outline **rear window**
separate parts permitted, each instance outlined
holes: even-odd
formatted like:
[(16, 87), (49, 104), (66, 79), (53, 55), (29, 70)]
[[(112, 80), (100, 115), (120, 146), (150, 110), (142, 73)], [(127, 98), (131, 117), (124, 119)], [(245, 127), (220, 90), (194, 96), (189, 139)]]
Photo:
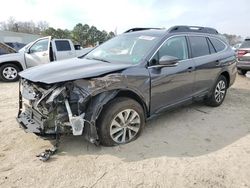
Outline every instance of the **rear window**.
[(222, 51), (226, 48), (225, 44), (220, 41), (220, 40), (213, 38), (209, 38), (213, 45), (216, 50), (216, 52), (218, 52)]
[(210, 54), (208, 45), (207, 41), (205, 37), (197, 36), (192, 36), (190, 37), (189, 38), (192, 52), (192, 56), (194, 57), (198, 57), (201, 56), (208, 55)]
[(249, 40), (245, 40), (240, 47), (241, 48), (250, 48), (250, 38)]
[(55, 46), (56, 44), (57, 51), (71, 51), (71, 47), (70, 46), (69, 41), (65, 40), (59, 40), (61, 41), (57, 40), (59, 41), (55, 41)]

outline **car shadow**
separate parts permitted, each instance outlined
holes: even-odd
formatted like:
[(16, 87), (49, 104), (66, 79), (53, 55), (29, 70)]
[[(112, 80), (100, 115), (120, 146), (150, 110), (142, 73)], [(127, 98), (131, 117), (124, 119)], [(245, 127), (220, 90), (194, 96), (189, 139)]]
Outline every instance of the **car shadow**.
[(75, 156), (92, 155), (96, 157), (111, 155), (129, 162), (161, 157), (165, 156), (170, 157), (193, 157), (205, 155), (218, 151), (244, 137), (250, 133), (249, 115), (248, 107), (250, 103), (249, 90), (230, 88), (230, 89), (223, 105), (217, 108), (209, 107), (206, 106), (201, 103), (197, 103), (183, 107), (164, 113), (157, 117), (147, 122), (145, 129), (139, 138), (135, 141), (128, 144), (112, 147), (96, 146), (86, 141), (81, 137), (68, 136), (62, 137), (58, 155), (70, 155)]

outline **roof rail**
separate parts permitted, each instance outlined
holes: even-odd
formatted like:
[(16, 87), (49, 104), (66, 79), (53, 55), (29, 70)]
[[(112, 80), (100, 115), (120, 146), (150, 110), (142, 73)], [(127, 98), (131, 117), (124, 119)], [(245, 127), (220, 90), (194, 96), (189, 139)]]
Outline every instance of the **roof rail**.
[(193, 32), (204, 33), (215, 34), (219, 34), (217, 30), (213, 28), (206, 27), (194, 26), (184, 26), (180, 25), (182, 26), (174, 26), (169, 29), (168, 32), (172, 33), (177, 32)]
[(133, 32), (137, 31), (148, 30), (153, 29), (157, 29), (158, 30), (163, 28), (132, 28), (124, 32), (125, 33)]

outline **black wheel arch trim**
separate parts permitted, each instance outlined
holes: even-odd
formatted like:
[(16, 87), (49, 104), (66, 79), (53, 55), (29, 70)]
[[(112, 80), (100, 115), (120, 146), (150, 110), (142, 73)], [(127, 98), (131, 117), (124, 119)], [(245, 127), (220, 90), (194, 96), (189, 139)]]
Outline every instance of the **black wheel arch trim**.
[(149, 114), (149, 107), (143, 99), (145, 98), (134, 91), (129, 89), (114, 89), (112, 90), (102, 91), (90, 97), (86, 110), (86, 119), (88, 120), (88, 124), (85, 127), (84, 135), (86, 139), (93, 143), (98, 143), (98, 138), (96, 123), (101, 113), (105, 107), (105, 105), (115, 98), (120, 97), (127, 97), (132, 99), (138, 102), (142, 107), (146, 118)]

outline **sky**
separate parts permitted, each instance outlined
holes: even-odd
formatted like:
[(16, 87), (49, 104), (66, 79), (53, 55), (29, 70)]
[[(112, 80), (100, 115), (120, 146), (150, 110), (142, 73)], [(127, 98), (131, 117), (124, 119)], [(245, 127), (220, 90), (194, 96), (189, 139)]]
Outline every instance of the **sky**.
[(88, 24), (96, 26), (100, 30), (113, 31), (117, 30), (117, 33), (121, 33), (130, 28), (137, 27), (161, 27), (168, 28), (174, 25), (182, 25), (203, 26), (214, 27), (221, 33), (226, 33), (240, 35), (244, 37), (250, 36), (250, 0), (208, 0), (204, 1), (198, 0), (0, 0), (5, 3), (1, 3), (0, 22), (8, 20), (9, 17), (13, 17), (18, 21), (47, 21), (49, 25), (55, 28), (68, 29), (72, 29), (78, 23)]

